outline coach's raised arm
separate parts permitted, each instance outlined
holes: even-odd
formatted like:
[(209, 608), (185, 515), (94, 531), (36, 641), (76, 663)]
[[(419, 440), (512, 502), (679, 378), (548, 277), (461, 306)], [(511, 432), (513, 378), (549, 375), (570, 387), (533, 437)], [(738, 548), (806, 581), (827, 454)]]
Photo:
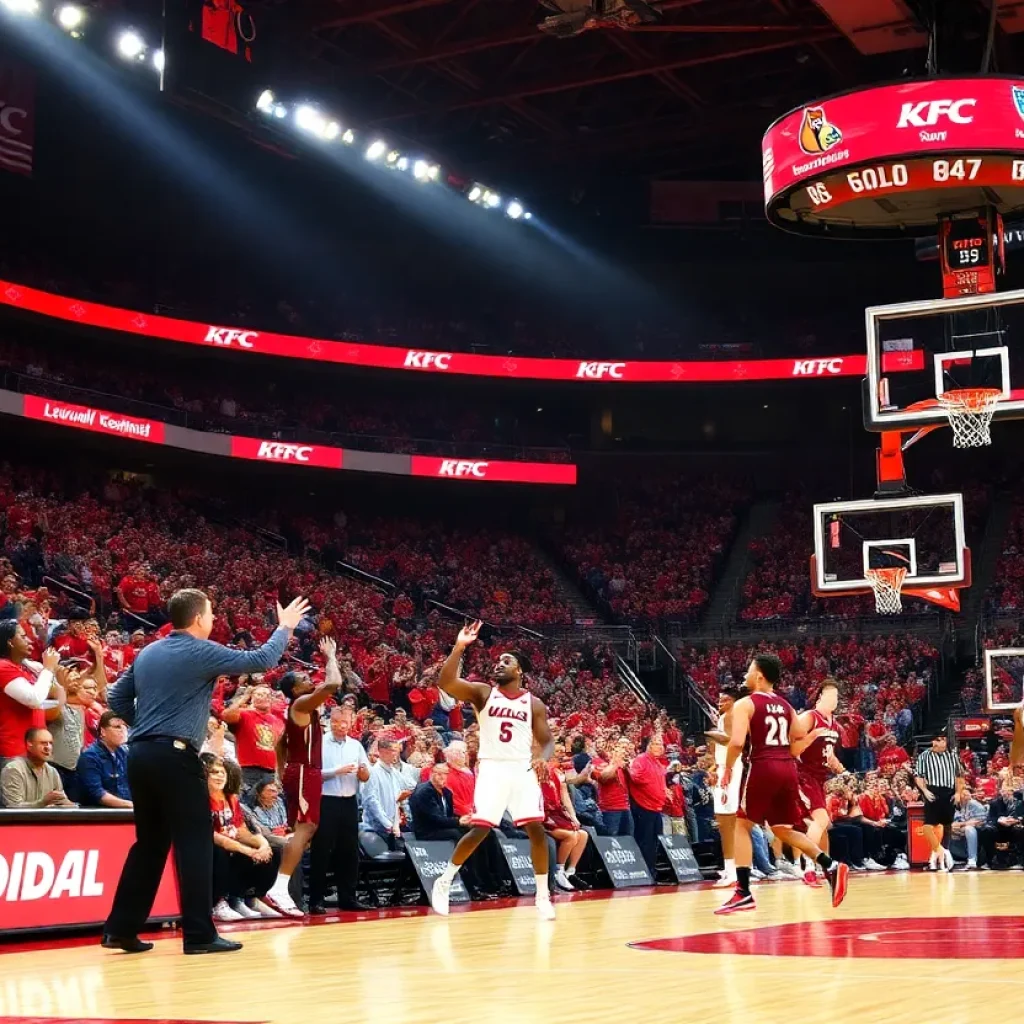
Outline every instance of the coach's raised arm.
[(251, 674), (267, 670), (280, 662), (291, 634), (310, 606), (300, 597), (284, 608), (277, 604), (278, 627), (265, 645), (253, 651), (236, 651), (209, 640), (215, 619), (207, 594), (194, 588), (175, 592), (167, 607), (174, 630), (164, 639), (145, 648), (108, 693), (109, 706), (131, 725), (128, 774), (135, 810), (136, 841), (127, 858), (104, 936), (104, 946), (139, 953), (151, 947), (137, 937), (151, 910), (168, 853), (173, 843), (180, 892), (185, 953), (221, 952), (242, 948), (218, 937), (212, 919), (212, 850), (208, 790), (198, 755), (205, 735), (214, 683), (219, 675)]

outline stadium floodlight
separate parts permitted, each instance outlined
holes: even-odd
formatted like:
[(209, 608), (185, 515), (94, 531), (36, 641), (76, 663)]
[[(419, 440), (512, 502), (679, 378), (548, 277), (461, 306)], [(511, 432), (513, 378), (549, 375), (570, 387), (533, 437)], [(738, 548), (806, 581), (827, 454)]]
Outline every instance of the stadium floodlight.
[(429, 179), (430, 165), (424, 159), (417, 159), (413, 166), (413, 176), (420, 181), (425, 181)]
[(295, 109), (295, 120), (298, 127), (304, 131), (321, 138), (325, 137), (327, 124), (322, 114), (314, 107), (304, 104)]
[(256, 109), (261, 112), (268, 115), (274, 112), (275, 100), (275, 96), (271, 90), (265, 89), (259, 96), (256, 102)]
[(12, 13), (22, 15), (36, 15), (39, 11), (40, 5), (39, 0), (2, 0), (3, 6)]
[(488, 191), (484, 193), (484, 203), (490, 208), (495, 208), (501, 205), (501, 196), (497, 193)]
[(342, 135), (342, 141), (347, 144), (352, 144), (355, 140), (355, 132), (351, 129), (347, 129)]
[(518, 200), (511, 200), (506, 207), (506, 213), (508, 217), (514, 220), (517, 220), (523, 217), (526, 211)]
[(85, 19), (85, 14), (82, 8), (74, 4), (63, 4), (56, 10), (56, 19), (59, 25), (65, 30), (73, 35), (75, 35)]
[(387, 152), (387, 144), (383, 141), (378, 139), (373, 141), (368, 147), (365, 153), (366, 159), (372, 162), (380, 159)]
[(392, 150), (387, 153), (386, 160), (387, 164), (394, 165), (400, 160), (400, 152), (396, 150)]
[(533, 214), (531, 212), (527, 211), (524, 214), (524, 219), (528, 221), (532, 219), (533, 218)]
[(399, 171), (407, 171), (410, 165), (410, 162), (408, 158), (403, 156), (398, 159), (395, 165)]
[(323, 136), (326, 140), (331, 141), (338, 137), (341, 131), (339, 124), (335, 121), (331, 121), (326, 124), (323, 134)]
[(131, 30), (126, 30), (118, 37), (117, 44), (117, 48), (120, 56), (127, 60), (140, 59), (144, 57), (146, 46), (142, 38), (135, 32)]
[(166, 63), (165, 54), (163, 49), (158, 49), (153, 54), (153, 65), (157, 72), (162, 74), (165, 69)]
[(472, 202), (478, 202), (481, 198), (483, 194), (483, 190), (479, 185), (475, 185), (468, 191), (467, 198)]
[(273, 114), (276, 119), (284, 119), (287, 115), (287, 108), (284, 104), (278, 103), (273, 106)]

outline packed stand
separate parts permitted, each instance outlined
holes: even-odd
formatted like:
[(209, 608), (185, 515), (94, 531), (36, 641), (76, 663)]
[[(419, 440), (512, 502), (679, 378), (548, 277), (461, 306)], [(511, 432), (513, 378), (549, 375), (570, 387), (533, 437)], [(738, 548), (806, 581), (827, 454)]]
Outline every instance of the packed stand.
[(651, 478), (619, 486), (613, 522), (597, 527), (575, 526), (557, 539), (565, 559), (586, 590), (619, 622), (694, 621), (704, 607), (750, 492), (742, 483), (712, 477), (699, 479), (674, 478)]

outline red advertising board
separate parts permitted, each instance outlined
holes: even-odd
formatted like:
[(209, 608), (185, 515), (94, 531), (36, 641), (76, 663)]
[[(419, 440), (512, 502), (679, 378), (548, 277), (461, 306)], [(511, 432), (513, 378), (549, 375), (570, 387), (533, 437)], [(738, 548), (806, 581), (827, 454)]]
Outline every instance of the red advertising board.
[[(107, 918), (125, 858), (136, 837), (132, 821), (74, 823), (74, 812), (69, 812), (68, 823), (48, 821), (0, 825), (0, 934), (13, 930), (51, 928), (102, 923)], [(180, 916), (176, 877), (169, 860), (163, 874), (151, 917), (168, 920)]]
[(154, 443), (164, 443), (164, 424), (159, 421), (140, 418), (27, 394), (24, 398), (24, 415), (29, 418), (89, 431)]
[(455, 480), (546, 483), (574, 485), (578, 479), (576, 465), (557, 463), (548, 464), (442, 458), (423, 456), (412, 456), (412, 475), (416, 476)]
[(231, 456), (238, 458), (244, 458), (259, 461), (337, 469), (343, 468), (343, 449), (329, 446), (269, 441), (245, 437), (231, 436)]
[[(650, 382), (689, 383), (811, 379), (816, 378), (863, 377), (866, 373), (866, 354), (807, 359), (787, 358), (716, 361), (603, 361), (488, 355), (403, 348), (359, 342), (326, 340), (241, 328), (230, 328), (132, 311), (66, 297), (0, 280), (0, 304), (93, 327), (241, 353), (259, 354), (353, 366), (434, 374), (454, 374), (503, 378), (608, 383)], [(887, 372), (922, 368), (922, 352), (903, 353)]]

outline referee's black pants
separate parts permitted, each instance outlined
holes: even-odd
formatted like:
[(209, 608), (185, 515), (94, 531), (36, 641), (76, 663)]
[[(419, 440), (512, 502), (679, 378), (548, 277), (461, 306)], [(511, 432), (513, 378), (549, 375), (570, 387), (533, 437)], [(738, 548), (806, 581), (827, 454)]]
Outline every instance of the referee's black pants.
[(310, 853), (309, 898), (311, 905), (323, 905), (326, 896), (328, 872), (333, 871), (340, 908), (351, 907), (356, 901), (356, 886), (359, 869), (359, 809), (356, 797), (324, 795), (321, 800), (319, 824), (311, 842)]
[(179, 888), (184, 943), (209, 943), (218, 936), (212, 917), (213, 845), (209, 793), (204, 771), (196, 751), (161, 741), (139, 740), (130, 746), (127, 772), (134, 810), (136, 840), (127, 857), (105, 928), (107, 934), (121, 938), (138, 936), (149, 918), (170, 849), (173, 844)]

